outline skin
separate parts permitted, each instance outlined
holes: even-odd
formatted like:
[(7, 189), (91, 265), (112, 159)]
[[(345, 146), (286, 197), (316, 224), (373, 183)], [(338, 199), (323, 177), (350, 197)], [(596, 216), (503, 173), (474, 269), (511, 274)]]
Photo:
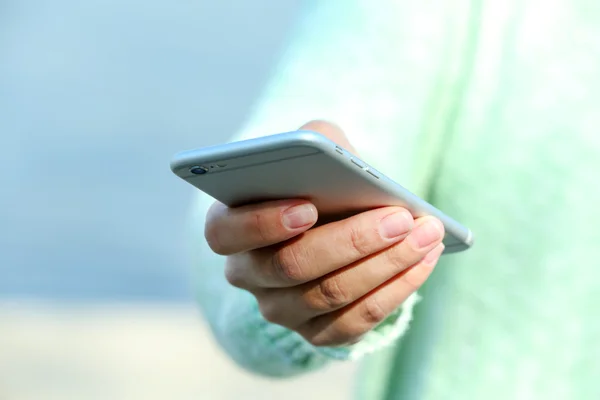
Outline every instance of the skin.
[[(316, 208), (307, 201), (290, 199), (234, 208), (229, 208), (217, 202), (209, 209), (205, 229), (206, 240), (213, 251), (227, 257), (225, 275), (231, 285), (248, 291), (256, 297), (262, 314), (267, 321), (295, 330), (314, 346), (338, 346), (356, 343), (361, 337), (380, 323), (427, 280), (443, 251), (444, 228), (440, 221), (432, 217), (414, 219), (408, 211), (399, 207), (386, 207), (362, 213), (344, 220), (316, 226), (318, 215)], [(319, 132), (347, 149), (354, 151), (342, 130), (336, 126), (323, 121), (312, 121), (300, 128)]]

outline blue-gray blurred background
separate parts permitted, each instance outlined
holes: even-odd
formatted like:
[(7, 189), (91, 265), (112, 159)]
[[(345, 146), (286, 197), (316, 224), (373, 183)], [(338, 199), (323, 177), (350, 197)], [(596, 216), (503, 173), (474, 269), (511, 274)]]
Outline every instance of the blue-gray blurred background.
[(170, 173), (169, 160), (176, 151), (226, 141), (240, 129), (282, 52), (304, 0), (182, 0), (0, 0), (0, 400), (179, 399), (305, 398), (302, 388), (312, 387), (329, 400), (349, 398), (353, 365), (334, 366), (329, 372), (307, 376), (298, 380), (275, 382), (262, 380), (241, 370), (221, 351), (198, 312), (193, 293), (185, 227), (193, 189)]
[(206, 1), (126, 0), (5, 0), (0, 3), (0, 191), (0, 295), (73, 300), (156, 299), (184, 302), (192, 297), (183, 245), (184, 226), (191, 190), (172, 175), (167, 165), (173, 152), (227, 140), (239, 127), (269, 74), (301, 4), (301, 0)]

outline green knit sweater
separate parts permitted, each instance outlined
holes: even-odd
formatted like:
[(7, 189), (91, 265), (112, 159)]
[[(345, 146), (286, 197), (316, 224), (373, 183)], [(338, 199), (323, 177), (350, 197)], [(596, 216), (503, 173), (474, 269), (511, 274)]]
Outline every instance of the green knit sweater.
[(227, 285), (223, 276), (224, 258), (211, 253), (201, 237), (205, 212), (212, 199), (199, 193), (191, 225), (198, 236), (197, 266), (200, 304), (220, 344), (236, 362), (254, 372), (275, 376), (289, 376), (315, 370), (333, 360), (362, 359), (357, 399), (600, 399), (600, 232), (600, 101), (600, 2), (596, 0), (423, 0), (332, 0), (308, 2), (264, 93), (245, 128), (235, 140), (294, 129), (310, 119), (323, 118), (340, 124), (365, 160), (474, 230), (477, 245), (464, 254), (444, 256), (418, 298), (414, 296), (358, 344), (345, 348), (315, 348), (296, 334), (262, 319), (252, 295)]

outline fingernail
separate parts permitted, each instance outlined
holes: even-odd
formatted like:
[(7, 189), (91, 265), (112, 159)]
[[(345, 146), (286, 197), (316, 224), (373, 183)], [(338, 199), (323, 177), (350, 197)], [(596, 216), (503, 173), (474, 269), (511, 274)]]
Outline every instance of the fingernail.
[(390, 239), (398, 237), (405, 234), (409, 232), (413, 225), (414, 221), (412, 215), (408, 212), (403, 210), (399, 212), (394, 213), (387, 216), (381, 220), (380, 230), (381, 234), (384, 238)]
[(304, 204), (302, 205), (294, 206), (286, 210), (283, 215), (283, 224), (289, 229), (296, 229), (312, 224), (316, 222), (317, 216), (316, 211), (313, 205), (309, 204)]
[(445, 248), (444, 244), (441, 243), (432, 250), (424, 257), (423, 262), (427, 264), (434, 264), (439, 258), (443, 252)]
[(442, 239), (443, 230), (443, 226), (439, 220), (435, 219), (429, 219), (428, 221), (416, 227), (411, 233), (407, 240), (410, 240), (415, 247), (419, 249), (426, 247), (430, 245), (436, 241)]

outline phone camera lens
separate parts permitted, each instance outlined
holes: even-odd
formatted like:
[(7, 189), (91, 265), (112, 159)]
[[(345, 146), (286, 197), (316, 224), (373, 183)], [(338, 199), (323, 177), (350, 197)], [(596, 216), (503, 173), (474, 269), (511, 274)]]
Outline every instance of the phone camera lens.
[(205, 174), (210, 170), (206, 167), (202, 166), (195, 166), (189, 169), (192, 174), (198, 175), (202, 175)]

